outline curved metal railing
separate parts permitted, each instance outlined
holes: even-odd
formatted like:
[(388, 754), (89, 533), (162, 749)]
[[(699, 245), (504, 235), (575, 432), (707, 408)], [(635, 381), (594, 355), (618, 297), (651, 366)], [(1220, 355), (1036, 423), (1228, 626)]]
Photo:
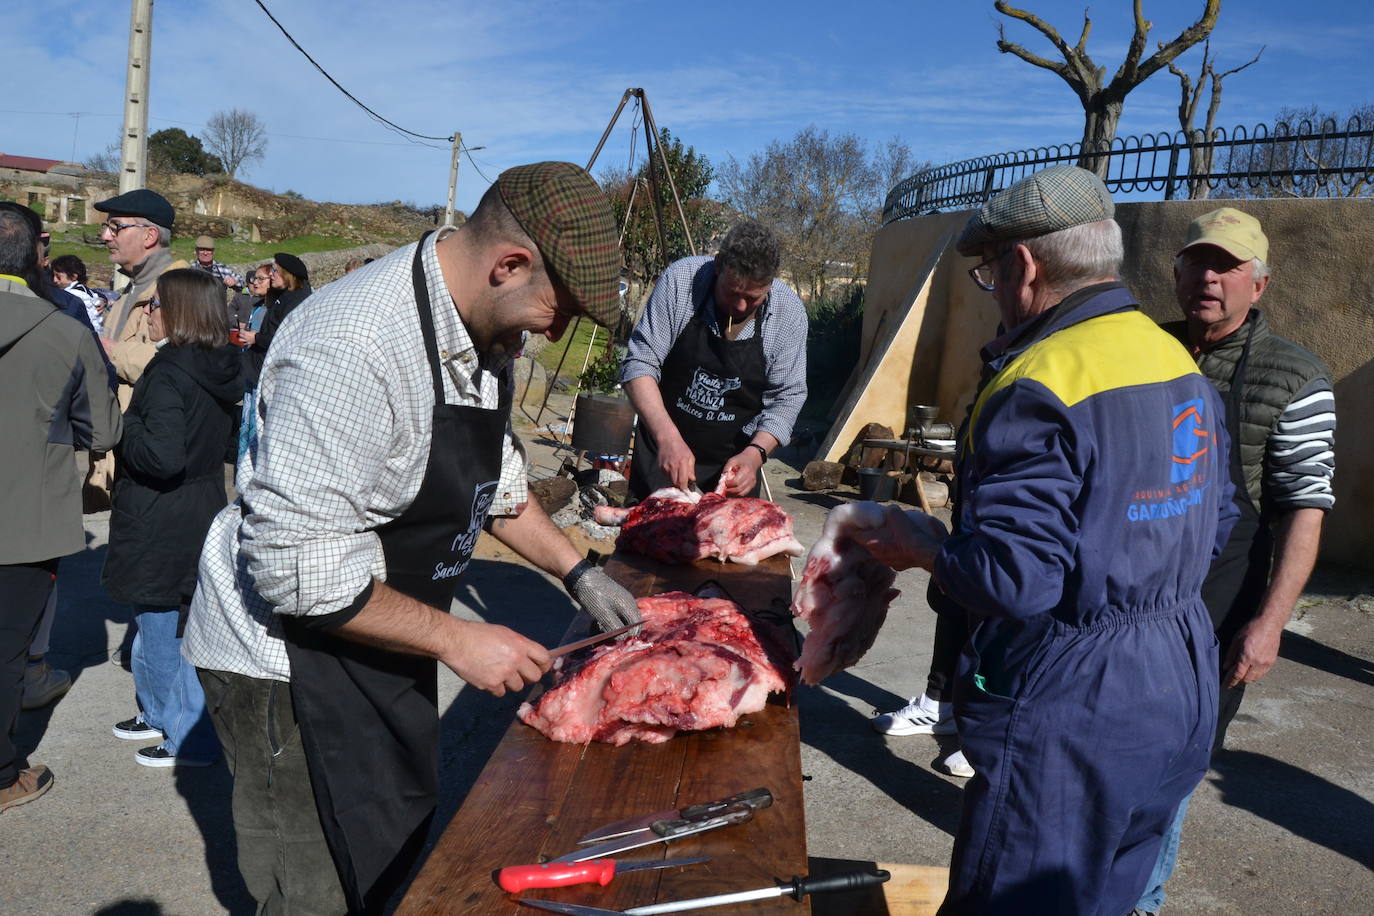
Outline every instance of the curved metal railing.
[(1105, 151), (1085, 155), (1080, 141), (975, 158), (923, 170), (899, 182), (887, 195), (883, 212), (883, 225), (914, 216), (975, 207), (1027, 175), (1053, 164), (1098, 162), (1108, 188), (1114, 192), (1163, 192), (1163, 199), (1213, 197), (1345, 197), (1374, 191), (1374, 127), (1353, 116), (1341, 130), (1332, 118), (1315, 125), (1308, 121), (1214, 130), (1209, 140), (1197, 129), (1190, 137), (1182, 131), (1116, 137)]

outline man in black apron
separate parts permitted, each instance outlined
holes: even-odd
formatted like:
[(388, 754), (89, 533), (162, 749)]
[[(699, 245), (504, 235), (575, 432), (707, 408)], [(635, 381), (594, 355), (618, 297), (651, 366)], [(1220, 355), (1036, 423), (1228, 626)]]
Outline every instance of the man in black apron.
[(716, 489), (719, 484), (728, 495), (757, 495), (761, 468), (772, 450), (790, 439), (792, 427), (806, 397), (805, 371), (806, 317), (800, 298), (777, 279), (781, 248), (772, 232), (757, 222), (745, 221), (726, 234), (716, 257), (688, 257), (673, 263), (661, 276), (631, 339), (620, 379), (640, 416), (630, 474), (630, 494), (638, 501), (661, 487)]
[[(618, 243), (609, 205), (587, 173), (567, 163), (540, 163), (503, 172), (461, 231), (446, 230), (311, 298), (285, 322), (264, 367), (258, 405), (260, 435), (239, 471), (243, 499), (218, 517), (207, 541), (186, 635), (187, 655), (196, 663), (234, 776), (234, 812), (241, 871), (262, 912), (378, 913), (414, 865), (434, 813), (438, 781), (437, 659), (472, 685), (500, 696), (536, 681), (550, 664), (546, 648), (505, 627), (458, 619), (447, 612), (482, 527), (539, 567), (562, 578), (571, 595), (607, 630), (639, 619), (633, 596), (587, 563), (535, 503), (513, 506), (523, 494), (523, 458), (510, 439), (510, 357), (529, 331), (557, 340), (573, 315), (583, 313), (606, 326), (618, 320)], [(386, 570), (358, 578), (348, 550), (361, 537), (366, 557)], [(348, 505), (365, 502), (364, 532), (350, 531)], [(427, 427), (428, 448), (414, 446)]]
[[(1226, 423), (1231, 442), (1230, 471), (1240, 516), (1221, 554), (1214, 559), (1201, 591), (1219, 638), (1221, 683), (1214, 755), (1222, 749), (1227, 728), (1239, 709), (1246, 685), (1262, 678), (1276, 661), (1281, 635), (1315, 563), (1324, 516), (1333, 503), (1330, 482), (1335, 465), (1331, 449), (1335, 420), (1329, 370), (1310, 352), (1272, 333), (1263, 315), (1253, 307), (1269, 285), (1268, 242), (1257, 219), (1233, 208), (1222, 208), (1200, 216), (1190, 224), (1187, 240), (1175, 263), (1176, 297), (1186, 320), (1168, 327), (1198, 359), (1199, 367), (1217, 387), (1226, 402)], [(1161, 847), (1160, 858), (1136, 911), (1156, 914), (1164, 904), (1164, 886), (1173, 871), (1187, 802), (1185, 798)]]

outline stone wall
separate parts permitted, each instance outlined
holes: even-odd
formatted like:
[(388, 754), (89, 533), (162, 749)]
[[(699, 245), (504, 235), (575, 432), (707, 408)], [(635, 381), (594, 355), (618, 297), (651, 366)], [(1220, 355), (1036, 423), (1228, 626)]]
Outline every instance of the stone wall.
[[(1150, 316), (1161, 322), (1179, 317), (1173, 295), (1172, 261), (1192, 218), (1219, 206), (1231, 205), (1257, 216), (1269, 236), (1274, 279), (1260, 303), (1276, 332), (1314, 351), (1332, 370), (1338, 412), (1336, 506), (1327, 520), (1321, 557), (1328, 562), (1374, 569), (1374, 526), (1364, 525), (1364, 515), (1374, 512), (1374, 378), (1374, 261), (1367, 250), (1374, 235), (1374, 200), (1275, 200), (1143, 202), (1118, 204), (1117, 211), (1128, 253), (1121, 273)], [(974, 286), (966, 272), (975, 260), (959, 256), (952, 246), (969, 213), (942, 214), (901, 221), (885, 227), (875, 240), (864, 318), (864, 348), (853, 374), (848, 413), (839, 418), (827, 442), (836, 444), (822, 458), (851, 441), (855, 429), (870, 421), (904, 429), (908, 404), (939, 404), (942, 419), (959, 422), (977, 384), (979, 347), (994, 335), (999, 315), (991, 297)]]

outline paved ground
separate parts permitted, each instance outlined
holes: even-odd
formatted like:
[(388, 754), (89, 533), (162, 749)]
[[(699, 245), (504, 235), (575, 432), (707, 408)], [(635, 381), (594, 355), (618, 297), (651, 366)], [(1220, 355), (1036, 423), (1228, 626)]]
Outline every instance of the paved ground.
[[(1230, 748), (1199, 789), (1191, 810), (1168, 912), (1198, 914), (1360, 912), (1374, 899), (1374, 715), (1374, 576), (1322, 570), (1314, 579), (1271, 674), (1252, 691), (1230, 734)], [(107, 532), (107, 516), (89, 516), (87, 550), (64, 564), (51, 660), (77, 677), (71, 693), (53, 707), (21, 716), (19, 742), (57, 775), (54, 790), (35, 803), (0, 814), (0, 912), (14, 916), (93, 913), (139, 916), (253, 911), (238, 877), (228, 807), (229, 778), (223, 766), (179, 772), (141, 768), (131, 758), (138, 744), (113, 738), (109, 726), (135, 711), (130, 674), (107, 660), (126, 635), (127, 611), (111, 602), (97, 583)], [(900, 705), (922, 686), (934, 623), (924, 601), (925, 575), (908, 571), (897, 580), (902, 592), (876, 645), (859, 666), (800, 694), (809, 850), (816, 857), (946, 865), (958, 815), (962, 784), (931, 769), (939, 748), (932, 737), (885, 739), (867, 725), (872, 711)], [(488, 546), (472, 566), (454, 609), (466, 616), (510, 624), (551, 645), (573, 609), (560, 586)], [(441, 678), (444, 794), (437, 824), (450, 818), (514, 714), (517, 699), (492, 699), (445, 673)], [(771, 461), (769, 472), (774, 494), (796, 519), (800, 540), (812, 542), (834, 497), (799, 492), (795, 467)], [(557, 463), (546, 443), (532, 445), (537, 476), (549, 475)]]

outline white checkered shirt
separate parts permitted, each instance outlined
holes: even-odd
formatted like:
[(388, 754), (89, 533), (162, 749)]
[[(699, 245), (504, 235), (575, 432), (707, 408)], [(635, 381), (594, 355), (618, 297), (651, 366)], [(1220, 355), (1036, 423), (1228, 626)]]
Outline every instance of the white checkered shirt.
[[(419, 490), (430, 451), (434, 400), (412, 284), (413, 243), (319, 290), (287, 317), (267, 354), (258, 386), (259, 438), (240, 462), (235, 483), (242, 496), (216, 517), (207, 536), (183, 644), (184, 655), (197, 666), (263, 678), (290, 680), (280, 615), (323, 615), (348, 607), (374, 578), (385, 581), (386, 571), (377, 528), (404, 513)], [(448, 403), (495, 409), (509, 358), (478, 355), (443, 282), (431, 236), (422, 255)], [(526, 499), (525, 455), (508, 424), (494, 514), (509, 514)]]

